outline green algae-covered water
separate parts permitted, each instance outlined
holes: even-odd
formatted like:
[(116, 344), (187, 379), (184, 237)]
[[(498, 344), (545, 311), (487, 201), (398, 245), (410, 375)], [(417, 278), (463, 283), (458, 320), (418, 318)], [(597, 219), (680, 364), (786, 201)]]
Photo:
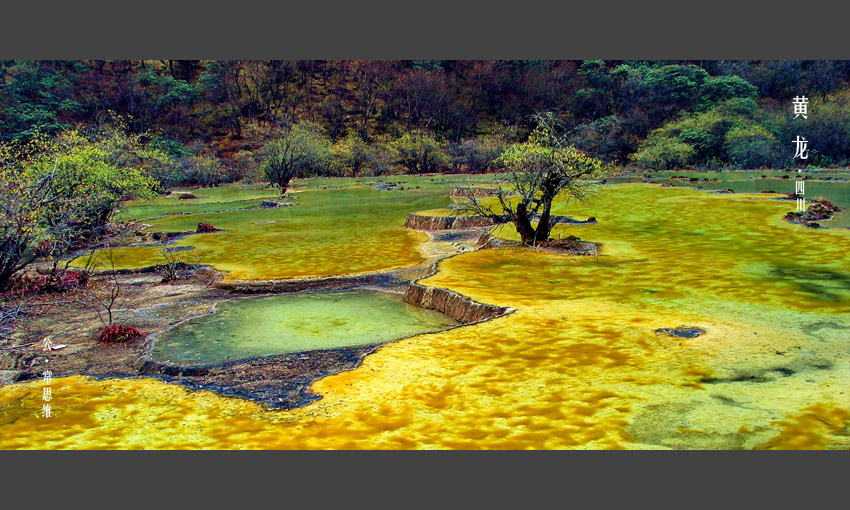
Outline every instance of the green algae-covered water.
[[(737, 193), (760, 193), (764, 191), (773, 191), (784, 194), (795, 193), (796, 189), (794, 181), (804, 178), (819, 177), (849, 178), (850, 174), (837, 171), (808, 172), (801, 174), (766, 170), (764, 171), (736, 171), (718, 172), (672, 171), (654, 172), (650, 174), (655, 182), (668, 182), (678, 187), (697, 187), (707, 190), (731, 189)], [(834, 228), (850, 228), (850, 181), (830, 181), (806, 180), (803, 196), (808, 200), (825, 198), (844, 210), (835, 214), (831, 220), (820, 222), (823, 227)], [(641, 176), (631, 176), (629, 177), (608, 178), (609, 183), (641, 182)], [(688, 178), (717, 179), (717, 182), (707, 181), (690, 182), (679, 180), (670, 180), (671, 176), (680, 176)]]
[(262, 297), (234, 299), (219, 304), (214, 314), (186, 321), (166, 333), (156, 341), (152, 354), (156, 360), (180, 364), (204, 364), (260, 356), (383, 343), (423, 332), (441, 330), (457, 323), (444, 314), (405, 304), (401, 295), (378, 291), (359, 290), (355, 291), (288, 294)]
[[(367, 273), (412, 266), (425, 260), (416, 248), (428, 236), (402, 228), (408, 213), (447, 206), (451, 201), (448, 196), (453, 185), (473, 182), (468, 176), (424, 177), (403, 176), (381, 181), (396, 183), (398, 190), (377, 191), (378, 180), (359, 181), (352, 179), (320, 179), (298, 180), (296, 188), (287, 194), (286, 207), (246, 209), (248, 205), (258, 206), (267, 191), (258, 187), (224, 186), (213, 189), (190, 189), (199, 199), (157, 198), (148, 203), (133, 203), (120, 213), (122, 218), (145, 218), (155, 215), (166, 215), (145, 221), (150, 232), (194, 232), (200, 222), (210, 223), (222, 231), (209, 234), (190, 235), (175, 242), (175, 246), (196, 248), (180, 257), (183, 262), (209, 265), (224, 272), (227, 279), (247, 280), (313, 277)], [(161, 245), (112, 248), (115, 269), (141, 268), (165, 263)], [(84, 257), (74, 261), (75, 266), (85, 264)]]
[[(805, 182), (804, 197), (809, 201), (824, 198), (845, 210), (838, 213), (830, 220), (820, 222), (822, 226), (836, 228), (850, 228), (850, 182), (842, 181), (835, 182), (810, 180)], [(672, 182), (677, 186), (699, 186), (707, 190), (731, 189), (737, 193), (759, 193), (763, 191), (776, 191), (780, 193), (795, 193), (795, 179), (768, 179), (731, 180), (715, 182), (704, 182), (692, 183), (677, 181)]]

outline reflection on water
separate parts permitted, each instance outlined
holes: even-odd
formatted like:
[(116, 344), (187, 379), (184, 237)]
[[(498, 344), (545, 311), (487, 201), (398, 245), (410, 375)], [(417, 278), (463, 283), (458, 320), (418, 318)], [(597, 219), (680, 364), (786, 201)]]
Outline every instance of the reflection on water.
[(443, 329), (456, 323), (446, 315), (405, 304), (400, 295), (376, 291), (359, 290), (349, 292), (288, 294), (264, 297), (236, 299), (219, 304), (216, 313), (185, 322), (164, 334), (156, 341), (152, 356), (160, 361), (182, 364), (212, 363), (243, 358), (351, 346), (378, 344), (423, 332)]

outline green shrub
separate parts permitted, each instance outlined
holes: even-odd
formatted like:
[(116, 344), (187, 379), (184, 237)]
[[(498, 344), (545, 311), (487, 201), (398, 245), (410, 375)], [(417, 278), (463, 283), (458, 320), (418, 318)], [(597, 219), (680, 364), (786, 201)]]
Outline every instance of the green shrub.
[(446, 168), (450, 162), (448, 156), (442, 152), (442, 145), (428, 133), (417, 131), (406, 133), (399, 138), (388, 144), (396, 162), (410, 172), (416, 174), (437, 172)]
[(689, 160), (692, 158), (696, 151), (691, 145), (672, 139), (662, 139), (641, 147), (636, 153), (631, 156), (632, 161), (641, 168), (665, 170), (678, 168), (686, 166)]
[(747, 125), (732, 128), (726, 133), (724, 144), (730, 162), (734, 167), (744, 169), (752, 169), (776, 166), (780, 157), (778, 144), (776, 138), (764, 127), (757, 125)]

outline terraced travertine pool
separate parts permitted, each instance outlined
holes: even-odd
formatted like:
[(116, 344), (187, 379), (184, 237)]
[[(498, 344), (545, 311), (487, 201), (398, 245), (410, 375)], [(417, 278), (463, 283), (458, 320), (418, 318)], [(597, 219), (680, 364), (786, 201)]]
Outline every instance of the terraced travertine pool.
[[(277, 279), (367, 273), (415, 265), (425, 260), (416, 247), (428, 237), (420, 232), (409, 231), (399, 227), (410, 211), (446, 206), (449, 202), (448, 191), (454, 183), (468, 182), (466, 177), (418, 178), (393, 178), (405, 190), (396, 191), (376, 191), (369, 184), (350, 179), (314, 179), (302, 181), (284, 204), (297, 204), (290, 207), (229, 210), (244, 205), (241, 199), (254, 193), (267, 197), (269, 190), (256, 186), (226, 194), (227, 187), (184, 190), (208, 201), (198, 206), (215, 207), (217, 211), (208, 211), (159, 217), (144, 221), (152, 232), (194, 232), (200, 222), (207, 222), (224, 232), (189, 236), (176, 241), (175, 247), (194, 248), (181, 256), (185, 262), (207, 264), (226, 272), (225, 277), (231, 279)], [(145, 267), (165, 263), (161, 246), (113, 248), (115, 268), (120, 269)], [(195, 201), (160, 197), (154, 201), (158, 209), (152, 210), (143, 205), (131, 205), (131, 211), (140, 215), (181, 212)], [(104, 254), (99, 261), (105, 265), (108, 259)], [(223, 202), (228, 196), (236, 201)]]
[[(292, 411), (268, 411), (260, 404), (145, 378), (99, 380), (78, 375), (53, 380), (54, 418), (40, 420), (41, 382), (35, 381), (0, 388), (0, 448), (788, 448), (849, 448), (850, 436), (850, 229), (805, 229), (781, 220), (793, 205), (763, 195), (725, 194), (644, 184), (603, 186), (593, 201), (579, 205), (559, 204), (554, 213), (598, 218), (597, 225), (557, 226), (556, 235), (574, 234), (603, 244), (599, 260), (523, 249), (481, 250), (442, 260), (437, 273), (420, 283), (449, 288), (478, 301), (514, 308), (518, 311), (495, 320), (386, 344), (356, 369), (321, 379), (312, 387), (323, 399)], [(403, 264), (401, 244), (414, 247), (417, 234), (401, 231), (402, 213), (447, 206), (448, 182), (442, 193), (394, 206), (393, 225), (373, 225), (389, 217), (364, 214), (357, 218), (367, 232), (394, 231), (409, 238), (390, 250), (386, 261), (378, 248), (362, 259), (377, 258), (375, 268)], [(656, 328), (697, 327), (707, 332), (692, 340), (655, 333)], [(242, 275), (266, 277), (279, 266), (243, 263)], [(300, 206), (272, 211), (282, 219), (299, 209), (306, 218), (312, 206), (304, 191)], [(363, 205), (378, 200), (397, 192), (362, 190)], [(252, 245), (259, 261), (267, 245), (258, 241)], [(227, 258), (209, 243), (210, 259)], [(309, 241), (299, 241), (297, 253), (308, 253)], [(304, 260), (310, 271), (330, 266)], [(290, 269), (303, 267), (292, 261), (280, 262)], [(498, 234), (515, 237), (508, 228)]]
[(406, 304), (400, 294), (371, 290), (355, 290), (340, 292), (307, 292), (235, 299), (218, 304), (215, 313), (185, 321), (162, 335), (155, 343), (151, 354), (154, 359), (162, 362), (185, 365), (208, 364), (269, 355), (354, 346), (379, 344), (420, 333), (444, 329), (457, 323), (443, 314)]

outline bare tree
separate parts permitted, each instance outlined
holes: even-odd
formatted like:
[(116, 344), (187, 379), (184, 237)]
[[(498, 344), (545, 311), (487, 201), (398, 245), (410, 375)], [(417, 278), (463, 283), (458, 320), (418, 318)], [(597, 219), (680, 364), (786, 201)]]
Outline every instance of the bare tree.
[(369, 127), (369, 120), (377, 113), (379, 100), (388, 91), (392, 78), (392, 63), (384, 61), (361, 61), (354, 64), (358, 81), (359, 97), (357, 98), (360, 115), (358, 123), (358, 132), (364, 140), (370, 140)]
[[(96, 288), (86, 287), (85, 293), (90, 302), (94, 306), (100, 320), (107, 327), (113, 325), (113, 309), (122, 291), (120, 282), (115, 267), (114, 252), (108, 248), (99, 252), (101, 254), (105, 253), (110, 267), (108, 278), (105, 288)], [(92, 257), (95, 252), (91, 252), (89, 256), (89, 261), (92, 262)]]
[(263, 151), (264, 158), (262, 168), (271, 185), (280, 188), (282, 196), (286, 193), (292, 178), (316, 174), (320, 174), (325, 171), (331, 160), (331, 146), (329, 141), (312, 126), (298, 124), (293, 126), (280, 137), (267, 143)]
[(173, 249), (166, 248), (161, 251), (165, 260), (164, 269), (164, 276), (161, 282), (169, 282), (178, 279), (178, 270), (182, 262), (179, 252)]
[[(82, 260), (82, 263), (75, 266), (75, 270), (81, 274), (81, 278), (85, 281), (89, 280), (95, 271), (98, 261), (99, 253), (94, 248), (90, 249)], [(69, 259), (68, 264), (80, 258), (80, 257)]]

